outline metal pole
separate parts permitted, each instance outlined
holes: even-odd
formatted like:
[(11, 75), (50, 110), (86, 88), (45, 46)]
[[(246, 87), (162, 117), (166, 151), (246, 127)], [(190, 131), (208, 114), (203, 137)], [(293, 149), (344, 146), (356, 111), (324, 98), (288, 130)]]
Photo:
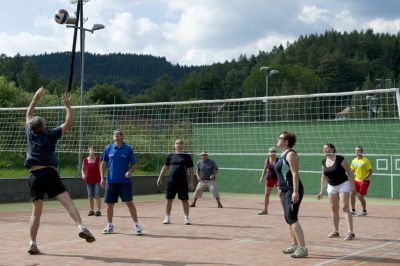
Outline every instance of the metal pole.
[(81, 11), (80, 24), (81, 30), (80, 28), (81, 46), (81, 74), (80, 95), (80, 115), (79, 136), (79, 146), (78, 165), (79, 175), (81, 175), (83, 151), (83, 112), (82, 108), (83, 104), (84, 79), (84, 61), (85, 39), (85, 31), (83, 28), (83, 1), (79, 1)]
[[(268, 90), (268, 83), (269, 75), (270, 74), (266, 73), (266, 77), (265, 82), (266, 84), (265, 95), (267, 98), (269, 93)], [(267, 101), (269, 100), (265, 99), (265, 121), (268, 121), (268, 103)]]

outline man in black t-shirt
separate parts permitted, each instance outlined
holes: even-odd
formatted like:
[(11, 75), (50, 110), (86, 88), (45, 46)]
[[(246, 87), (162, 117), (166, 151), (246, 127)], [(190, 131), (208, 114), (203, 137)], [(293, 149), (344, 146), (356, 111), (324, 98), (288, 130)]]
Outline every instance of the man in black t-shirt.
[(40, 220), (43, 208), (44, 197), (47, 193), (47, 197), (57, 199), (66, 209), (79, 228), (79, 237), (83, 238), (88, 242), (94, 242), (95, 239), (82, 222), (79, 212), (62, 182), (56, 169), (58, 162), (55, 152), (57, 141), (71, 129), (73, 124), (73, 117), (71, 107), (71, 96), (67, 93), (62, 95), (62, 99), (66, 112), (65, 122), (58, 127), (50, 129), (46, 127), (46, 123), (44, 118), (38, 116), (34, 116), (35, 107), (45, 92), (44, 88), (39, 88), (34, 95), (26, 113), (26, 121), (27, 157), (23, 166), (28, 168), (30, 174), (29, 179), (29, 184), (33, 205), (33, 209), (29, 224), (30, 228), (30, 243), (28, 253), (32, 255), (40, 253), (36, 243), (36, 239), (40, 223)]
[(157, 180), (157, 185), (160, 187), (162, 183), (162, 180), (166, 173), (171, 169), (169, 178), (168, 176), (166, 198), (167, 199), (166, 206), (166, 215), (163, 224), (170, 224), (170, 215), (172, 207), (173, 200), (175, 199), (176, 194), (178, 194), (178, 198), (182, 201), (183, 208), (185, 216), (184, 219), (184, 225), (190, 225), (189, 216), (189, 203), (187, 174), (189, 173), (191, 182), (190, 183), (190, 189), (193, 190), (194, 188), (194, 174), (193, 167), (194, 165), (191, 156), (183, 151), (183, 140), (177, 139), (175, 142), (175, 153), (169, 154)]

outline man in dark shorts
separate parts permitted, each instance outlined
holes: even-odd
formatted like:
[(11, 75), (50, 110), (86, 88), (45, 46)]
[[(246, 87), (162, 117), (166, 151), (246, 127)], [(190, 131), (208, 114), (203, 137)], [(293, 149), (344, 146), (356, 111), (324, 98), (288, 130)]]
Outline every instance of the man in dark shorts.
[(55, 151), (57, 141), (71, 129), (73, 124), (73, 118), (71, 108), (71, 96), (68, 94), (62, 94), (62, 100), (66, 110), (66, 115), (65, 122), (58, 127), (50, 129), (46, 127), (46, 123), (43, 117), (33, 116), (34, 110), (36, 105), (45, 92), (44, 88), (39, 88), (34, 95), (26, 114), (26, 134), (28, 147), (27, 156), (24, 166), (28, 168), (30, 173), (29, 180), (30, 191), (33, 204), (33, 209), (30, 221), (30, 243), (28, 253), (32, 255), (40, 253), (36, 241), (38, 231), (43, 207), (43, 201), (45, 193), (50, 198), (56, 198), (67, 210), (69, 214), (75, 222), (79, 229), (79, 237), (83, 238), (88, 242), (94, 242), (95, 238), (82, 223), (80, 215), (70, 196), (62, 182), (56, 169), (58, 163)]
[(194, 174), (193, 167), (194, 165), (191, 156), (183, 151), (184, 144), (182, 139), (177, 139), (175, 142), (175, 153), (169, 154), (157, 180), (157, 184), (160, 188), (163, 178), (171, 167), (171, 174), (168, 178), (167, 187), (166, 197), (167, 201), (166, 206), (166, 215), (163, 224), (168, 224), (171, 222), (170, 217), (172, 206), (173, 201), (178, 193), (178, 197), (182, 202), (183, 208), (185, 216), (184, 217), (184, 225), (190, 225), (189, 216), (189, 201), (188, 190), (187, 173), (189, 173), (191, 182), (190, 183), (190, 189), (193, 190), (194, 188)]
[[(113, 217), (114, 204), (118, 202), (118, 197), (120, 197), (123, 203), (124, 201), (128, 209), (133, 220), (133, 225), (135, 233), (138, 235), (142, 235), (142, 229), (138, 222), (137, 212), (133, 200), (132, 185), (130, 177), (135, 170), (137, 165), (135, 156), (132, 147), (124, 143), (124, 135), (122, 131), (117, 129), (113, 133), (113, 139), (114, 143), (106, 146), (101, 158), (101, 169), (100, 173), (101, 177), (101, 186), (105, 188), (105, 192), (104, 201), (107, 205), (107, 217), (108, 223), (104, 229), (102, 234), (112, 234), (114, 228), (112, 223)], [(104, 178), (104, 173), (107, 167), (108, 168), (106, 180)]]

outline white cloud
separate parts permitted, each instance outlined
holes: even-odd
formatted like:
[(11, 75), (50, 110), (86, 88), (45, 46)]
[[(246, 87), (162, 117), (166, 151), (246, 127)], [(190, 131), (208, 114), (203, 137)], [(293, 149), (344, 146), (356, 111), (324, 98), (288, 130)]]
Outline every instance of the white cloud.
[(379, 18), (380, 19), (376, 19), (367, 23), (366, 24), (365, 28), (371, 28), (375, 31), (374, 32), (386, 33), (397, 34), (400, 32), (400, 19), (388, 20), (383, 19)]
[(39, 54), (48, 51), (61, 51), (65, 50), (65, 38), (62, 38), (61, 42), (59, 38), (53, 37), (48, 37), (37, 35), (33, 35), (29, 33), (22, 32), (16, 35), (10, 35), (6, 33), (0, 33), (0, 37), (1, 41), (0, 44), (0, 51), (7, 51), (7, 54), (11, 55), (15, 55), (18, 53), (25, 55)]
[[(242, 54), (248, 55), (257, 54), (260, 50), (269, 51), (275, 46), (296, 40), (299, 35), (321, 33), (327, 30), (351, 31), (373, 28), (375, 32), (387, 32), (395, 34), (400, 31), (400, 17), (390, 9), (390, 5), (374, 13), (375, 8), (367, 9), (368, 3), (360, 5), (343, 1), (302, 0), (296, 1), (283, 0), (274, 2), (262, 0), (146, 0), (92, 0), (85, 5), (84, 17), (88, 19), (84, 27), (91, 28), (94, 23), (104, 24), (106, 28), (86, 35), (86, 51), (97, 53), (111, 53), (116, 52), (146, 54), (165, 57), (173, 63), (192, 64), (209, 64), (237, 58)], [(65, 8), (73, 15), (76, 6), (70, 4), (70, 0), (44, 0), (33, 5), (30, 0), (18, 0), (18, 6), (5, 2), (0, 11), (0, 15), (10, 22), (10, 25), (0, 25), (0, 52), (13, 55), (18, 52), (22, 54), (33, 54), (60, 51), (70, 51), (72, 44), (73, 30), (56, 24), (53, 19), (53, 12), (59, 8)], [(9, 15), (23, 8), (26, 19), (22, 22)], [(25, 12), (24, 7), (29, 8), (29, 12)], [(385, 16), (386, 12), (391, 16)]]
[(307, 24), (313, 24), (318, 23), (321, 21), (326, 21), (326, 17), (329, 12), (327, 11), (329, 10), (319, 8), (315, 6), (311, 6), (305, 5), (302, 10), (301, 14), (298, 15), (298, 19), (302, 21)]
[(344, 10), (342, 11), (337, 13), (332, 21), (332, 25), (335, 30), (342, 31), (351, 31), (358, 28), (362, 23), (362, 22), (353, 17), (351, 12), (348, 10)]

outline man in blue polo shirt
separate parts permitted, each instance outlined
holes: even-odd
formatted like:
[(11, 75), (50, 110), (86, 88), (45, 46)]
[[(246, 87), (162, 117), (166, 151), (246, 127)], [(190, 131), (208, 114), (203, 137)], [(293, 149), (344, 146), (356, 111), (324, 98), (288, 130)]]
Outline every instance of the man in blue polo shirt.
[[(138, 222), (136, 208), (133, 202), (132, 187), (130, 177), (136, 169), (136, 160), (132, 148), (128, 145), (124, 143), (124, 133), (120, 130), (115, 130), (113, 134), (113, 139), (114, 143), (106, 146), (101, 158), (101, 169), (100, 173), (101, 177), (101, 186), (105, 188), (105, 194), (104, 201), (107, 205), (107, 217), (108, 223), (103, 232), (103, 234), (109, 234), (113, 233), (113, 226), (112, 222), (113, 216), (114, 204), (118, 202), (118, 197), (120, 197), (122, 201), (126, 203), (134, 223), (134, 230), (137, 235), (142, 235), (142, 229)], [(106, 180), (106, 185), (105, 183), (104, 174), (106, 167), (108, 170)]]

